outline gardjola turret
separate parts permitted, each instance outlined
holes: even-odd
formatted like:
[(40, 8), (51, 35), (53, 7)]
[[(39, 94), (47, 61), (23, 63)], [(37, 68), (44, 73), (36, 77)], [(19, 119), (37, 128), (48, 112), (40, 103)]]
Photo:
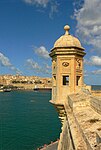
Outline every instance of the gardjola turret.
[(65, 34), (60, 37), (55, 43), (53, 48), (51, 49), (50, 56), (52, 59), (52, 79), (53, 83), (52, 88), (52, 98), (51, 102), (56, 106), (59, 112), (61, 120), (63, 118), (65, 113), (63, 107), (63, 105), (67, 98), (67, 95), (78, 92), (83, 86), (84, 85), (83, 78), (83, 58), (85, 54), (84, 49), (81, 45), (80, 41), (75, 37), (69, 34), (70, 27), (67, 24), (64, 28), (65, 32)]

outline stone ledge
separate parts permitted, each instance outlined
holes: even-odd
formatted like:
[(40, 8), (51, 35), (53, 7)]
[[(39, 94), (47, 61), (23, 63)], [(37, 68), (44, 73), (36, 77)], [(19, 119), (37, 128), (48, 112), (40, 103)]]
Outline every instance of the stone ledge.
[(101, 99), (95, 97), (91, 97), (90, 104), (91, 102), (91, 107), (96, 111), (101, 114)]
[(73, 114), (76, 125), (77, 124), (79, 131), (82, 135), (83, 139), (84, 139), (89, 150), (97, 149), (99, 145), (98, 145), (96, 137), (96, 132), (98, 136), (99, 134), (99, 129), (101, 129), (101, 115), (99, 114), (93, 109), (92, 108), (90, 103), (92, 98), (91, 95), (89, 95), (85, 93), (81, 92), (82, 93), (73, 94), (68, 96), (68, 104), (71, 109), (71, 113)]

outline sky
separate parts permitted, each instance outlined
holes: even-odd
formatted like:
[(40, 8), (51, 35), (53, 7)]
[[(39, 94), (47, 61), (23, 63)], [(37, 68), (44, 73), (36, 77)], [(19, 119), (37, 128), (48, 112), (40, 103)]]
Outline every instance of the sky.
[(70, 34), (76, 36), (80, 41), (82, 45), (85, 49), (86, 55), (84, 58), (84, 82), (91, 85), (94, 84), (101, 85), (101, 0), (0, 0), (0, 74), (19, 74), (23, 75), (34, 76), (51, 77), (51, 59), (49, 56), (50, 51), (53, 47), (54, 43), (60, 36), (64, 34), (64, 27), (67, 23), (70, 27)]

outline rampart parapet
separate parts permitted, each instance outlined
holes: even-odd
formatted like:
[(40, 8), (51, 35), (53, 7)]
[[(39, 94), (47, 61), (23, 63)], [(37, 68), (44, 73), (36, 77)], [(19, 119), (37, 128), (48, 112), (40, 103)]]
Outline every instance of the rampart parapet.
[[(69, 95), (65, 104), (64, 103), (64, 108), (66, 113), (66, 117), (65, 117), (62, 129), (62, 133), (60, 135), (60, 139), (58, 147), (58, 150), (75, 150), (73, 149), (80, 150), (100, 150), (101, 148), (101, 114), (97, 112), (99, 112), (101, 112), (101, 107), (98, 111), (98, 107), (96, 105), (93, 101), (95, 100), (93, 96), (90, 94), (81, 91), (81, 92), (74, 94)], [(101, 106), (101, 99), (95, 99), (98, 100), (98, 104)]]

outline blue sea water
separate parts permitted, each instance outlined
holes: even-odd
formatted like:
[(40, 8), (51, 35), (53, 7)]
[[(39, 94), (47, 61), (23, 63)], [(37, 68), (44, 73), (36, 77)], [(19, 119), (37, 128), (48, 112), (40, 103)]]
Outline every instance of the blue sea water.
[(92, 86), (92, 90), (101, 90), (101, 85), (92, 85), (91, 88)]
[(61, 125), (57, 115), (56, 111), (53, 106), (48, 102), (51, 98), (51, 92), (44, 92), (24, 91), (13, 91), (11, 92), (6, 92), (0, 93), (0, 150), (35, 150), (46, 143), (50, 143), (50, 141), (55, 141), (59, 136), (60, 131), (60, 127)]

